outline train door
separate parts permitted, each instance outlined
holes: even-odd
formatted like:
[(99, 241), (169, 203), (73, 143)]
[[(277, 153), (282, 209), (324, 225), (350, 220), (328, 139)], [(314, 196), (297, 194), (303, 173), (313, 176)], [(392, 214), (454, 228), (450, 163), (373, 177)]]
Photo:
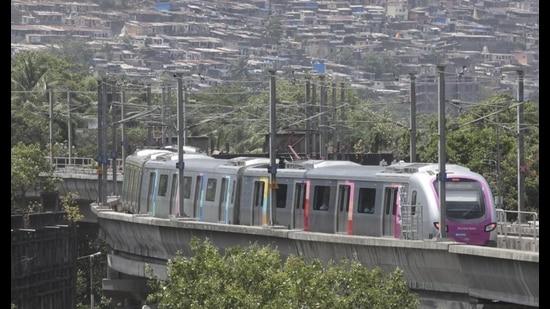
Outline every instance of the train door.
[(154, 203), (153, 216), (165, 218), (169, 216), (170, 212), (170, 208), (169, 197), (167, 197), (169, 181), (169, 176), (164, 169), (157, 171), (156, 183), (155, 198)]
[(228, 177), (223, 177), (222, 179), (220, 191), (220, 196), (218, 210), (218, 222), (227, 224), (228, 222), (229, 204), (231, 191), (229, 187), (230, 185), (230, 178)]
[[(189, 200), (191, 196), (191, 188), (192, 176), (185, 176), (183, 183), (183, 194), (180, 193), (179, 182), (179, 174), (173, 174), (172, 187), (171, 196), (171, 200), (170, 204), (173, 210), (173, 215), (178, 216), (188, 217), (186, 210), (185, 212), (185, 207), (191, 209), (188, 202), (186, 204), (185, 199)], [(184, 201), (182, 209), (180, 206), (179, 199), (182, 198)]]
[(203, 176), (203, 182), (205, 182), (205, 193), (204, 198), (201, 202), (199, 209), (199, 215), (200, 221), (213, 222), (218, 222), (219, 216), (219, 201), (217, 204), (215, 200), (219, 200), (217, 187), (218, 185), (218, 179), (213, 177), (207, 177)]
[[(288, 203), (287, 199), (289, 195), (289, 187), (287, 183), (282, 183), (288, 180), (280, 178), (277, 184), (277, 188), (274, 190), (276, 193), (276, 206), (273, 220), (273, 224), (289, 227), (291, 223), (292, 219), (292, 214), (291, 203)], [(290, 195), (292, 195), (292, 187), (290, 187)]]
[[(396, 227), (396, 222), (398, 207), (398, 196), (399, 192), (398, 187), (385, 187), (384, 192), (382, 220), (382, 226), (383, 236), (387, 236), (396, 237), (395, 231)], [(399, 237), (399, 235), (396, 236)]]
[(146, 212), (144, 213), (152, 213), (153, 217), (154, 215), (154, 211), (153, 207), (154, 207), (156, 183), (156, 172), (152, 170), (149, 174), (148, 179), (148, 188), (146, 197), (147, 201), (146, 206)]
[(335, 221), (336, 227), (335, 229), (337, 233), (352, 234), (351, 217), (353, 210), (353, 201), (352, 203), (353, 195), (353, 187), (348, 183), (344, 184), (338, 184), (337, 195), (336, 200), (337, 198), (336, 212)]
[(306, 196), (306, 182), (301, 182), (299, 183), (295, 183), (294, 197), (292, 206), (293, 208), (292, 215), (292, 219), (290, 229), (303, 229), (304, 227), (305, 216)]
[(192, 218), (199, 218), (200, 220), (199, 208), (204, 198), (203, 197), (205, 193), (205, 187), (203, 184), (203, 176), (199, 174), (196, 178), (195, 187), (192, 203), (191, 207), (190, 208), (189, 213)]
[(260, 180), (254, 181), (253, 201), (252, 210), (252, 218), (251, 225), (256, 226), (261, 226), (267, 224), (267, 218), (268, 196), (268, 182), (267, 178), (261, 177)]

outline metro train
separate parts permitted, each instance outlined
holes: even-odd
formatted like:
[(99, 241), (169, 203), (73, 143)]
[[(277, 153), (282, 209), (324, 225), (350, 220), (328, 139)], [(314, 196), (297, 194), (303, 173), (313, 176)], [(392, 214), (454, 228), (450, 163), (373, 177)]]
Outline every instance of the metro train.
[[(270, 173), (270, 158), (238, 157), (230, 159), (219, 159), (200, 152), (195, 148), (185, 146), (183, 157), (183, 192), (179, 192), (178, 154), (174, 150), (160, 149), (142, 149), (127, 157), (125, 161), (120, 210), (129, 213), (169, 219), (180, 218), (212, 223), (254, 226), (274, 226), (305, 231), (406, 239), (432, 239), (438, 236), (440, 227), (438, 165), (433, 163), (410, 163), (400, 162), (385, 166), (362, 165), (351, 161), (321, 160), (300, 160), (290, 161), (278, 160), (274, 177)], [(446, 164), (445, 204), (446, 236), (455, 241), (467, 244), (496, 247), (497, 227), (496, 211), (491, 191), (485, 179), (479, 174), (459, 165)], [(184, 200), (180, 206), (179, 197)]]

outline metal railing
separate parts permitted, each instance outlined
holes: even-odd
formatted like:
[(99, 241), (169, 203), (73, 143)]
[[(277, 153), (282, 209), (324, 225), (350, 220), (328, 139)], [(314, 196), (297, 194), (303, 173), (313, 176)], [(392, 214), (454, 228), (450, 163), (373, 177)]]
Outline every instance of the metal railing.
[(511, 210), (497, 209), (497, 230), (500, 235), (506, 235), (510, 234), (516, 236), (532, 236), (538, 239), (539, 235), (539, 224), (538, 213), (534, 212), (524, 211), (517, 211)]
[(538, 251), (538, 242), (540, 238), (539, 231), (539, 215), (535, 212), (497, 209), (497, 234), (504, 238), (504, 242), (530, 243), (531, 250)]
[[(98, 163), (93, 158), (77, 157), (71, 157), (70, 159), (67, 157), (53, 157), (53, 163), (55, 167), (55, 171), (59, 173), (91, 174), (97, 174)], [(123, 160), (116, 158), (117, 173), (123, 173)], [(109, 158), (107, 165), (107, 172), (112, 174), (113, 159)]]

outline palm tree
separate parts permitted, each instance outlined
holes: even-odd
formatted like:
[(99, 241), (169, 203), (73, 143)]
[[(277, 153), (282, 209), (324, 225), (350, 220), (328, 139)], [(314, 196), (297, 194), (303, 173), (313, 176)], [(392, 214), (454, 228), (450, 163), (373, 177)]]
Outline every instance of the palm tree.
[(248, 61), (249, 60), (248, 56), (241, 56), (233, 62), (231, 63), (229, 72), (230, 74), (231, 79), (236, 80), (241, 80), (246, 79), (247, 81), (250, 77), (250, 75)]

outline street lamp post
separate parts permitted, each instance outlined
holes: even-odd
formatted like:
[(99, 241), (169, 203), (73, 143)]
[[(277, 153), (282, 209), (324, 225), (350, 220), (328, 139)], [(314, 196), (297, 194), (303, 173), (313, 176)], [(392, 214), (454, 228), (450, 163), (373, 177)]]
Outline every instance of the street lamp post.
[(101, 252), (97, 252), (92, 254), (84, 256), (78, 258), (80, 261), (80, 259), (89, 258), (90, 266), (90, 308), (92, 309), (94, 308), (94, 304), (93, 285), (93, 257), (97, 256), (101, 254)]

